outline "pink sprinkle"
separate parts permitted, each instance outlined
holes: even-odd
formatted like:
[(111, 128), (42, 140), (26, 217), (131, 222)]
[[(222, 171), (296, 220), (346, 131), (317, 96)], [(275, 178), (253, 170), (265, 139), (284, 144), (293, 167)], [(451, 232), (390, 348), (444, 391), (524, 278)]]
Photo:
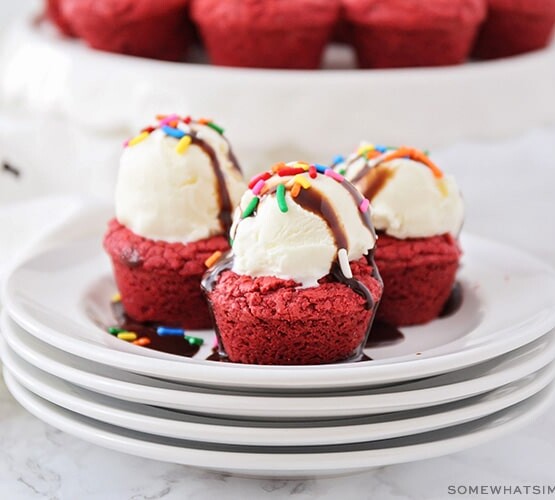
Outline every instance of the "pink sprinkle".
[(167, 125), (168, 123), (177, 119), (179, 119), (179, 116), (176, 114), (173, 114), (169, 115), (160, 121), (160, 125)]
[(215, 336), (214, 341), (212, 347), (212, 349), (215, 349), (219, 347), (218, 338), (216, 337)]
[(130, 139), (126, 140), (125, 140), (122, 145), (123, 145), (124, 148), (128, 147), (128, 145), (130, 141)]
[(262, 179), (260, 179), (255, 185), (252, 190), (253, 194), (258, 195), (259, 195), (265, 184), (265, 181)]
[(370, 203), (368, 199), (366, 198), (364, 198), (361, 203), (360, 202), (359, 208), (362, 213), (365, 213), (368, 209), (370, 205)]
[(330, 177), (334, 179), (339, 182), (343, 182), (344, 178), (343, 176), (333, 170), (333, 169), (330, 168), (325, 171), (325, 175)]

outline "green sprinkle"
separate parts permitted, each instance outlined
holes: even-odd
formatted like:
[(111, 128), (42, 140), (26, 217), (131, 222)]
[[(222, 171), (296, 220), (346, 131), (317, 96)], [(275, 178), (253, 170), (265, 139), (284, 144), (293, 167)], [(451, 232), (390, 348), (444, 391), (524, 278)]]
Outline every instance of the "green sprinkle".
[(278, 205), (281, 211), (281, 212), (285, 213), (288, 212), (288, 207), (286, 202), (285, 193), (285, 185), (280, 183), (277, 187), (276, 196)]
[(204, 341), (202, 338), (195, 337), (186, 335), (184, 338), (189, 344), (195, 346), (199, 346), (203, 345)]
[(255, 196), (250, 202), (246, 208), (242, 215), (242, 218), (246, 218), (252, 215), (257, 207), (259, 202), (259, 198)]
[(229, 238), (229, 243), (230, 247), (232, 247), (234, 242), (234, 239), (233, 238)]
[(423, 153), (427, 156), (431, 155), (430, 154), (430, 151), (428, 150), (424, 150)]
[(338, 173), (341, 175), (345, 175), (346, 173), (346, 169), (344, 168), (342, 168), (338, 170)]
[(106, 330), (111, 334), (116, 335), (122, 332), (126, 331), (127, 330), (116, 327), (110, 327)]
[(225, 130), (221, 127), (212, 122), (207, 122), (206, 125), (216, 131), (221, 135), (223, 135), (224, 131)]

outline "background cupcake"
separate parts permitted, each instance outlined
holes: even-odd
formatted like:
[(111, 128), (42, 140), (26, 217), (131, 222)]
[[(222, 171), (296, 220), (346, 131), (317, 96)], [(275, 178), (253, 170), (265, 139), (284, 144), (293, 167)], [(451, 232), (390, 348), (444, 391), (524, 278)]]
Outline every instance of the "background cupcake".
[(555, 22), (555, 0), (487, 0), (488, 6), (488, 17), (482, 27), (473, 53), (476, 57), (486, 59), (503, 57), (515, 55), (543, 48), (550, 42)]
[(110, 222), (104, 245), (112, 260), (115, 277), (125, 310), (133, 319), (186, 328), (206, 328), (211, 325), (208, 310), (200, 288), (201, 278), (206, 268), (205, 263), (216, 251), (225, 252), (229, 247), (226, 234), (230, 226), (232, 209), (238, 203), (245, 188), (239, 167), (221, 128), (209, 121), (195, 121), (174, 115), (162, 118), (156, 127), (148, 127), (127, 144), (121, 158), (116, 191), (116, 218)]
[(366, 68), (380, 68), (448, 65), (461, 63), (467, 59), (476, 36), (478, 27), (485, 17), (486, 11), (485, 0), (343, 0), (346, 16), (353, 29), (353, 41), (360, 66)]
[(188, 17), (188, 0), (168, 0), (160, 1), (138, 0), (59, 0), (61, 15), (69, 24), (76, 35), (84, 39), (91, 47), (106, 51), (165, 60), (179, 60), (184, 57), (190, 40), (191, 32)]
[(192, 5), (192, 16), (200, 28), (202, 37), (212, 62), (218, 65), (244, 67), (310, 69), (319, 67), (324, 48), (338, 19), (340, 6), (339, 0), (193, 0)]
[(461, 252), (457, 240), (463, 221), (463, 202), (454, 178), (445, 175), (423, 152), (410, 148), (391, 149), (376, 147), (367, 144), (362, 146), (345, 163), (335, 168), (346, 170), (346, 177), (351, 180), (372, 203), (372, 220), (379, 235), (375, 258), (384, 282), (384, 293), (377, 315), (379, 319), (397, 326), (425, 323), (437, 317), (448, 299), (454, 285)]
[(280, 164), (274, 170), (260, 175), (250, 183), (251, 190), (245, 194), (235, 215), (231, 235), (233, 242), (233, 251), (209, 271), (203, 282), (214, 315), (221, 346), (232, 362), (267, 364), (315, 364), (336, 362), (361, 355), (382, 291), (382, 284), (372, 259), (375, 237), (369, 214), (369, 205), (352, 185), (329, 169), (319, 168), (302, 163)]

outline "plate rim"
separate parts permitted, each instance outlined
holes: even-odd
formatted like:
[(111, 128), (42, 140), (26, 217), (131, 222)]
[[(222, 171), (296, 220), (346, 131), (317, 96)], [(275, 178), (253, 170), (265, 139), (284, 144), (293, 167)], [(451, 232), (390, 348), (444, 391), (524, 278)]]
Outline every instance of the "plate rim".
[[(273, 418), (325, 418), (342, 416), (335, 409), (340, 403), (343, 413), (351, 416), (393, 412), (435, 406), (478, 395), (511, 382), (535, 372), (553, 361), (555, 349), (555, 333), (550, 332), (551, 337), (549, 348), (531, 356), (533, 350), (526, 354), (530, 358), (511, 367), (503, 367), (495, 373), (429, 388), (410, 389), (392, 394), (342, 395), (314, 396), (299, 410), (298, 402), (301, 396), (236, 395), (193, 393), (170, 388), (157, 388), (153, 386), (141, 386), (140, 381), (116, 381), (109, 377), (72, 366), (65, 366), (62, 361), (53, 359), (30, 346), (12, 329), (8, 315), (3, 313), (0, 324), (5, 333), (3, 340), (16, 355), (48, 373), (92, 391), (116, 398), (139, 403), (156, 405), (168, 408), (186, 410), (204, 414), (209, 413), (237, 417), (262, 417), (271, 408)], [(29, 335), (31, 341), (53, 348)], [(204, 399), (211, 402), (211, 407), (201, 406)], [(318, 405), (314, 403), (319, 399), (326, 400)]]
[[(195, 449), (158, 443), (146, 443), (136, 438), (121, 435), (98, 427), (99, 422), (85, 423), (85, 417), (72, 413), (48, 402), (26, 390), (6, 371), (5, 380), (10, 393), (26, 410), (44, 422), (76, 437), (106, 448), (136, 456), (212, 470), (259, 475), (284, 475), (303, 476), (313, 474), (362, 471), (374, 467), (403, 463), (450, 454), (479, 445), (522, 427), (540, 415), (551, 405), (555, 386), (551, 385), (543, 391), (505, 411), (521, 408), (521, 413), (507, 418), (499, 424), (452, 437), (424, 443), (380, 449), (344, 452), (299, 454), (249, 453)], [(483, 418), (488, 421), (495, 418), (494, 414)], [(177, 461), (175, 452), (181, 455)], [(321, 460), (317, 465), (313, 460)]]
[[(114, 426), (177, 439), (195, 440), (200, 431), (204, 442), (258, 446), (295, 445), (299, 446), (336, 444), (387, 439), (436, 430), (464, 423), (490, 415), (523, 401), (543, 390), (555, 379), (555, 364), (548, 365), (528, 376), (529, 380), (515, 388), (521, 379), (483, 394), (484, 399), (460, 407), (418, 416), (377, 422), (346, 425), (326, 425), (294, 427), (282, 427), (277, 420), (274, 426), (252, 427), (249, 422), (233, 420), (234, 425), (220, 425), (208, 422), (173, 420), (169, 414), (171, 410), (162, 409), (163, 413), (168, 412), (167, 416), (160, 415), (154, 410), (149, 414), (133, 412), (134, 407), (143, 406), (148, 411), (152, 406), (120, 400), (106, 396), (101, 397), (111, 399), (125, 407), (114, 408), (109, 405), (110, 401), (93, 400), (96, 393), (48, 373), (20, 358), (6, 362), (5, 356), (2, 360), (5, 368), (27, 390), (59, 407)], [(29, 367), (40, 372), (41, 379), (29, 372)], [(511, 391), (507, 394), (507, 387), (511, 385)], [(46, 374), (46, 381), (42, 378)]]

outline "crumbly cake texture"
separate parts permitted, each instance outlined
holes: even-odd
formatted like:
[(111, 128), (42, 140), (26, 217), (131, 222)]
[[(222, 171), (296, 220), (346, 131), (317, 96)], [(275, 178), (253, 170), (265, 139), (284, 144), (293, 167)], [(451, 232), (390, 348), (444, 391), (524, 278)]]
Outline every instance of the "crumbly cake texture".
[(88, 45), (99, 50), (164, 60), (177, 61), (184, 58), (191, 36), (191, 28), (188, 16), (188, 0), (167, 0), (154, 2), (149, 0), (59, 0), (61, 14), (67, 20), (75, 34), (86, 41)]
[(375, 254), (375, 261), (384, 282), (384, 294), (376, 318), (396, 326), (405, 326), (425, 323), (437, 318), (449, 296), (455, 282), (461, 251), (456, 240), (449, 234), (425, 238), (416, 238), (402, 240), (380, 233)]
[(360, 261), (350, 263), (353, 276), (364, 284), (371, 293), (375, 306), (367, 310), (365, 299), (344, 284), (334, 281), (329, 277), (322, 278), (318, 287), (299, 288), (297, 283), (269, 276), (255, 278), (225, 270), (219, 277), (216, 287), (209, 295), (215, 320), (229, 359), (234, 362), (255, 364), (286, 365), (300, 365), (330, 363), (348, 358), (355, 354), (364, 341), (373, 312), (381, 296), (382, 284), (372, 276), (372, 268), (363, 257)]
[(126, 313), (135, 320), (142, 322), (156, 322), (169, 326), (175, 326), (187, 329), (196, 329), (211, 328), (212, 324), (206, 301), (200, 287), (201, 278), (206, 270), (205, 261), (218, 251), (225, 252), (230, 248), (225, 237), (220, 235), (186, 244), (155, 241), (137, 235), (115, 220), (110, 221), (104, 241), (104, 247), (111, 258), (116, 282)]
[(437, 0), (424, 2), (420, 0), (343, 0), (347, 17), (353, 28), (353, 41), (360, 66), (364, 68), (380, 68), (434, 66), (460, 64), (468, 58), (480, 24), (486, 16), (485, 0)]
[(226, 66), (272, 68), (305, 69), (319, 68), (324, 47), (329, 40), (340, 13), (340, 0), (297, 0), (293, 1), (271, 0), (193, 0), (191, 8), (192, 16), (197, 23), (211, 60), (214, 64)]
[(482, 26), (472, 56), (483, 59), (489, 59), (505, 57), (521, 54), (546, 47), (551, 39), (555, 25), (555, 0), (488, 0), (488, 17)]

